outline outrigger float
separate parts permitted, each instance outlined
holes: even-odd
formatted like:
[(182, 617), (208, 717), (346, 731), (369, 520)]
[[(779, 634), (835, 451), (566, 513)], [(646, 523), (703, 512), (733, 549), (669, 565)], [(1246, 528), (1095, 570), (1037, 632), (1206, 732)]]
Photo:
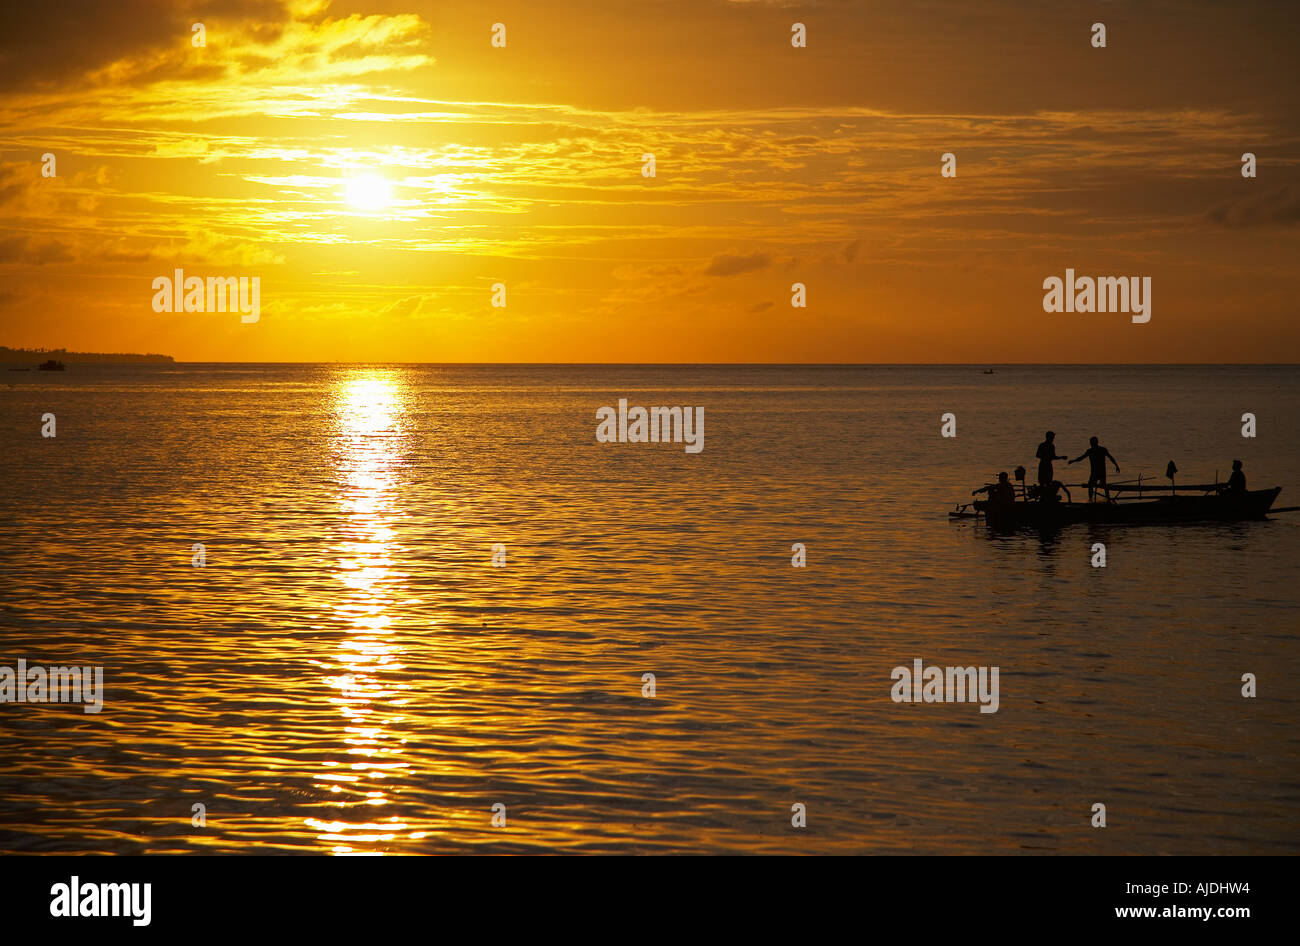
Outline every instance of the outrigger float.
[[(1222, 483), (1185, 486), (1162, 486), (1142, 483), (1109, 485), (1110, 499), (1099, 489), (1096, 501), (1075, 503), (1070, 499), (1069, 487), (1064, 488), (1066, 499), (1035, 500), (1026, 490), (1022, 479), (1020, 492), (1014, 501), (978, 500), (959, 505), (947, 515), (953, 519), (985, 519), (990, 528), (1001, 531), (1028, 528), (1050, 529), (1078, 523), (1111, 524), (1174, 524), (1263, 520), (1270, 511), (1275, 513), (1299, 511), (1299, 506), (1272, 508), (1282, 488), (1229, 492)], [(1039, 487), (1033, 487), (1035, 493), (1043, 493)], [(1086, 491), (1087, 484), (1079, 484)]]

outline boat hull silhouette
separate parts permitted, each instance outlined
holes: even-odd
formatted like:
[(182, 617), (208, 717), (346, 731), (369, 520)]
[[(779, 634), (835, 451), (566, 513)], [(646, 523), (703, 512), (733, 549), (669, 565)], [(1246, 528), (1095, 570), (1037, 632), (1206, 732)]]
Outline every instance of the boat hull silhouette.
[(956, 511), (949, 514), (954, 518), (985, 518), (991, 528), (1001, 530), (1031, 527), (1052, 528), (1081, 523), (1108, 524), (1176, 524), (1206, 522), (1232, 522), (1264, 519), (1281, 491), (1281, 486), (1270, 489), (1205, 495), (1174, 495), (1120, 502), (1034, 502), (991, 503), (984, 499), (969, 504), (975, 512)]

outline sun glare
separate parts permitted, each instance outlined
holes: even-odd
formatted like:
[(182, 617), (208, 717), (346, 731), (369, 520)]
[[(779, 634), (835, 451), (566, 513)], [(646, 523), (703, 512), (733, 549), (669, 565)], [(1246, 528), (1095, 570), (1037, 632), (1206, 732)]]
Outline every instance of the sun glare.
[(391, 187), (388, 181), (376, 174), (364, 174), (349, 179), (345, 184), (345, 194), (348, 203), (356, 209), (364, 211), (377, 211), (388, 207), (392, 199)]

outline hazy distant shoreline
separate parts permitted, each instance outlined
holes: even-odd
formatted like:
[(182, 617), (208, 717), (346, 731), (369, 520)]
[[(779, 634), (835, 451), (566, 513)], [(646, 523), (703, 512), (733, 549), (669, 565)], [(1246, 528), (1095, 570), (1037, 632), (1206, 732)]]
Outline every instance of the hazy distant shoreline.
[[(455, 368), (636, 368), (699, 369), (715, 368), (900, 369), (969, 369), (978, 371), (991, 368), (996, 370), (1037, 369), (1124, 369), (1261, 368), (1265, 369), (1300, 368), (1300, 363), (1282, 362), (1168, 363), (1164, 362), (1076, 363), (1031, 362), (1017, 363), (958, 362), (928, 363), (736, 362), (468, 362), (356, 360), (298, 361), (236, 361), (176, 360), (171, 356), (159, 355), (80, 353), (63, 353), (54, 350), (34, 353), (43, 358), (58, 357), (63, 360), (100, 361), (104, 363), (157, 363), (196, 368), (212, 366), (271, 367), (432, 367)], [(4, 354), (19, 351), (0, 347), (0, 364), (4, 361)]]
[(37, 363), (45, 360), (54, 359), (68, 364), (83, 363), (151, 363), (170, 364), (175, 362), (171, 356), (160, 354), (73, 352), (62, 349), (15, 349), (0, 345), (0, 363), (13, 364), (26, 363), (33, 360)]
[(65, 349), (25, 349), (0, 346), (0, 365), (25, 365), (53, 359), (69, 364), (86, 363), (113, 364), (157, 364), (191, 368), (212, 366), (269, 367), (338, 367), (357, 366), (468, 368), (654, 368), (677, 369), (741, 368), (874, 369), (994, 369), (994, 373), (1024, 369), (1109, 369), (1268, 368), (1294, 368), (1300, 365), (1294, 362), (1243, 362), (1204, 363), (1145, 362), (1095, 363), (1012, 362), (1008, 363), (971, 362), (944, 362), (922, 363), (890, 362), (863, 363), (835, 362), (469, 362), (357, 360), (291, 361), (260, 360), (242, 361), (176, 360), (173, 356), (154, 353), (120, 353), (72, 352)]

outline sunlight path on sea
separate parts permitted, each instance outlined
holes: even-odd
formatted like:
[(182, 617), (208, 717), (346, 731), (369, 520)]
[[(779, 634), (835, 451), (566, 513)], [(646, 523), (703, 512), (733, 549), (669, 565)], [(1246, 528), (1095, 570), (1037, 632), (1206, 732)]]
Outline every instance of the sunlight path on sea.
[(340, 814), (332, 820), (309, 818), (306, 823), (335, 854), (379, 853), (367, 847), (392, 843), (409, 828), (398, 816), (370, 816), (391, 802), (397, 789), (373, 787), (406, 774), (412, 765), (405, 757), (405, 733), (410, 721), (404, 711), (409, 685), (393, 678), (404, 669), (401, 649), (390, 641), (393, 610), (406, 576), (394, 569), (395, 541), (393, 522), (399, 500), (398, 478), (404, 462), (401, 447), (405, 433), (402, 423), (405, 395), (399, 375), (382, 369), (362, 369), (342, 377), (332, 393), (335, 424), (333, 440), (343, 526), (331, 554), (331, 566), (345, 593), (331, 608), (350, 631), (323, 666), (324, 680), (337, 694), (331, 698), (342, 717), (339, 758), (325, 763), (316, 786), (339, 796)]

